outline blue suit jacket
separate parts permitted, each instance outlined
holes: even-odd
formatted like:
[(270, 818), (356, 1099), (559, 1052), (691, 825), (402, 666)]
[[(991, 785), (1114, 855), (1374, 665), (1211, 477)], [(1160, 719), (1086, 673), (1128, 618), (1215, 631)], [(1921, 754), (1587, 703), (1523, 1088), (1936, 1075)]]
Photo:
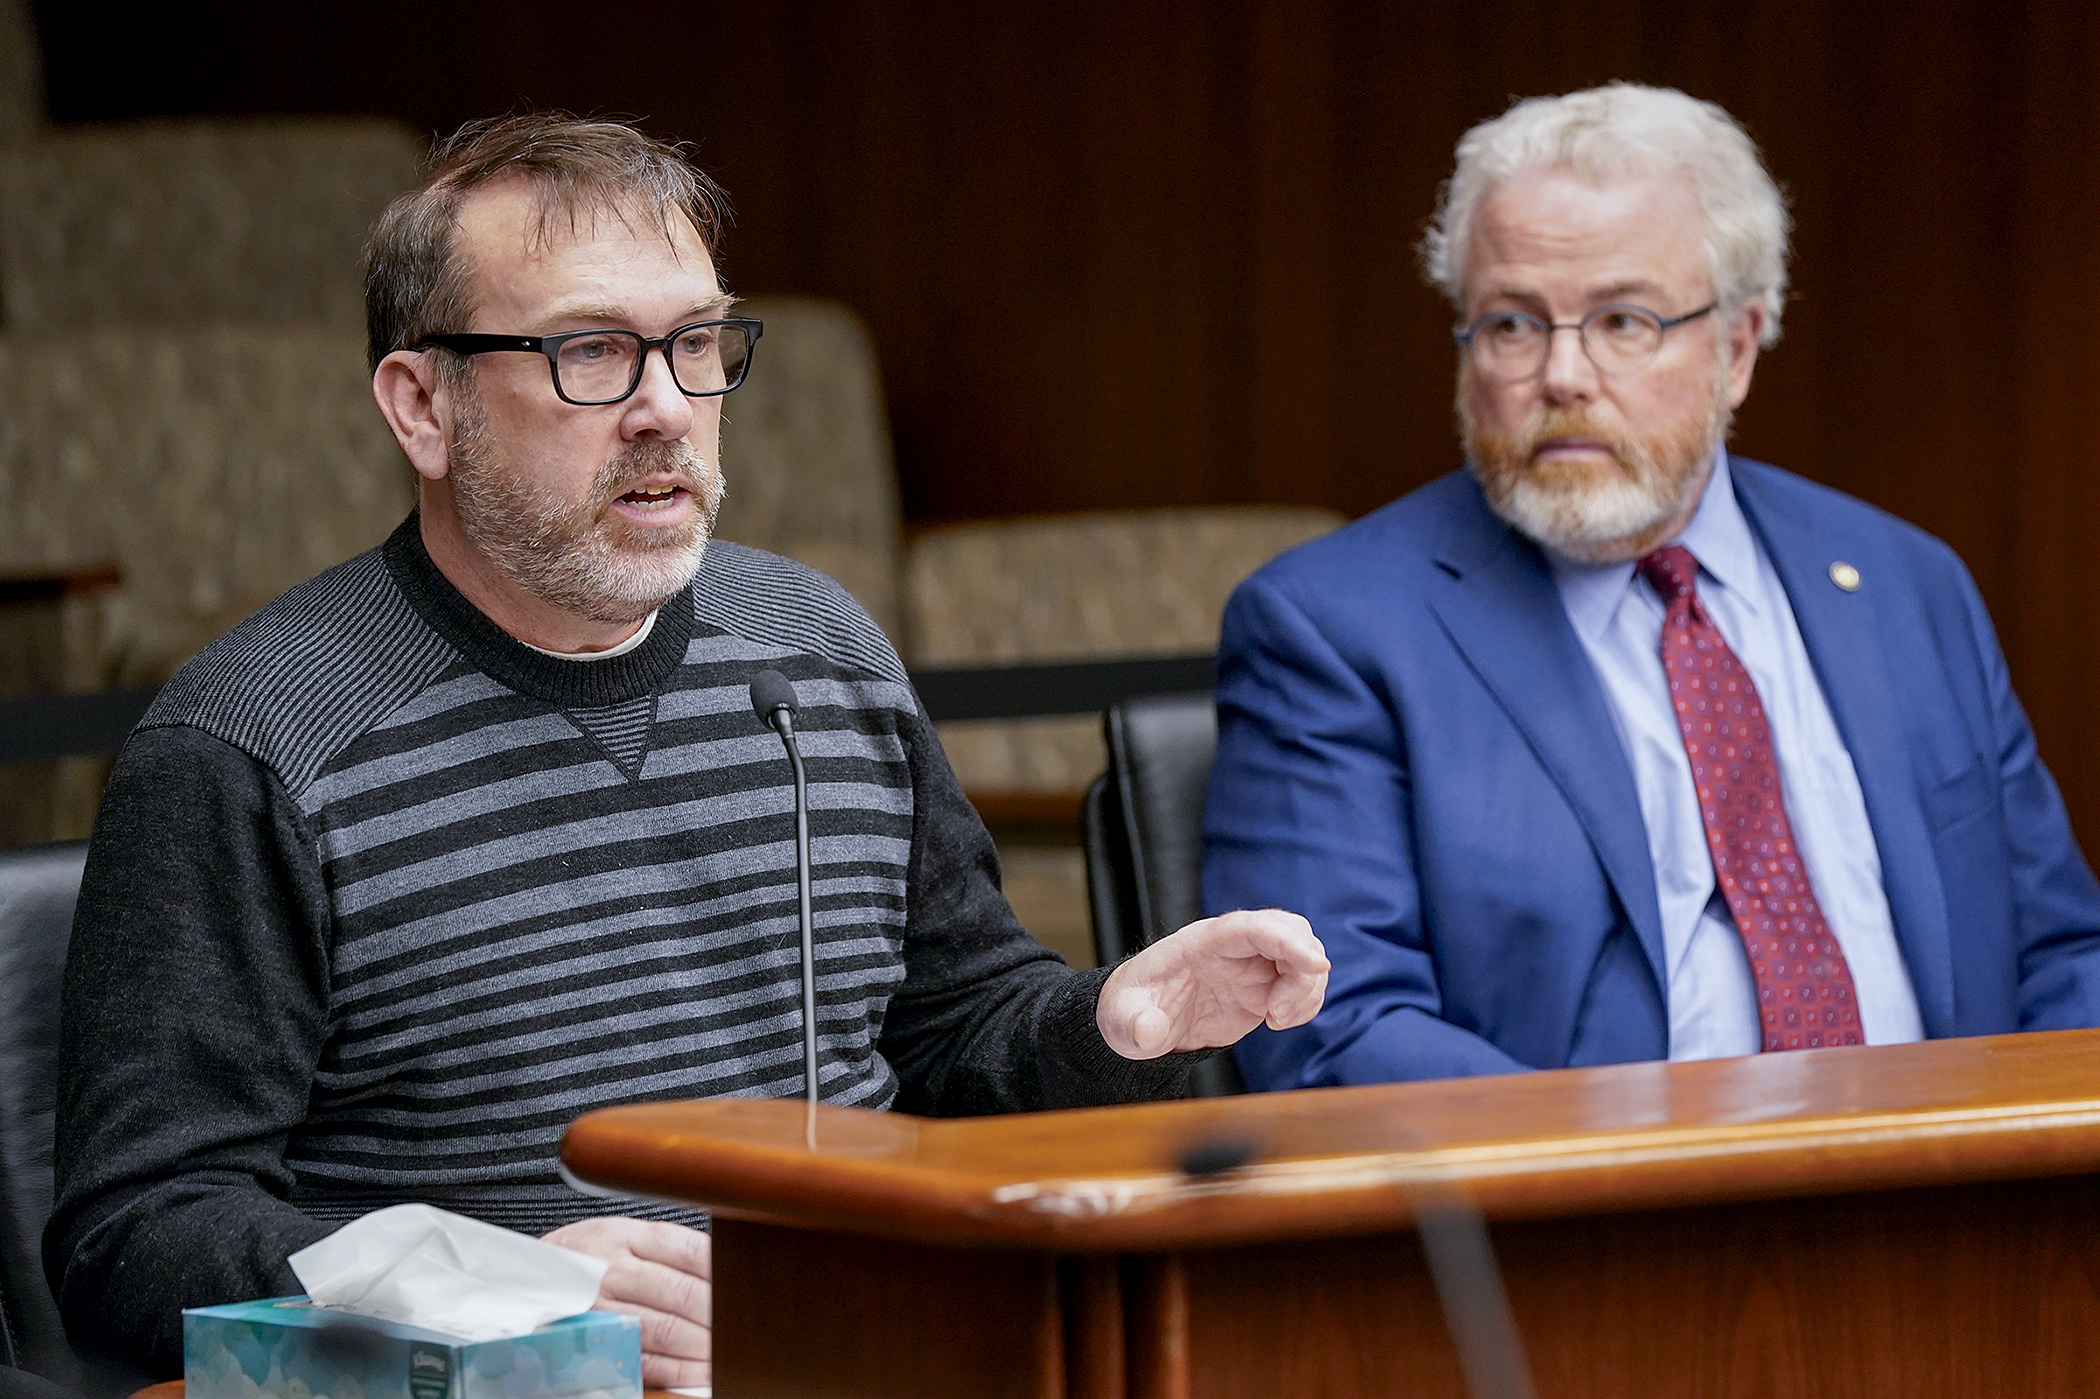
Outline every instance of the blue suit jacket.
[[(1305, 913), (1336, 964), (1325, 1009), (1305, 1028), (1251, 1035), (1238, 1050), (1250, 1084), (1274, 1089), (1663, 1058), (1668, 1052), (1663, 941), (1642, 811), (1605, 697), (1567, 617), (1541, 551), (1492, 516), (1471, 476), (1457, 472), (1268, 565), (1238, 588), (1225, 613), (1219, 683), (1220, 749), (1209, 792), (1203, 885), (1208, 909), (1274, 905)], [(1777, 570), (1862, 785), (1896, 932), (1931, 1037), (2100, 1024), (2100, 896), (2014, 694), (1986, 611), (1964, 567), (1946, 545), (1870, 506), (1763, 464), (1730, 458), (1739, 503)], [(1858, 590), (1842, 591), (1828, 575), (1837, 560), (1858, 569)]]

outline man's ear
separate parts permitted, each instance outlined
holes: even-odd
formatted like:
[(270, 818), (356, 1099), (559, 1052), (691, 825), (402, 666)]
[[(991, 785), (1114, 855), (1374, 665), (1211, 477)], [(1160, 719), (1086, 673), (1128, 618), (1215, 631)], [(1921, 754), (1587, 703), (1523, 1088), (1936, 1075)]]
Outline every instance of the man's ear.
[(1728, 325), (1728, 389), (1731, 408), (1740, 408), (1749, 391), (1767, 317), (1767, 310), (1761, 298), (1752, 298), (1736, 315)]
[(450, 391), (440, 378), (432, 353), (397, 350), (383, 358), (373, 376), (374, 398), (415, 471), (424, 479), (435, 482), (444, 478), (449, 470)]

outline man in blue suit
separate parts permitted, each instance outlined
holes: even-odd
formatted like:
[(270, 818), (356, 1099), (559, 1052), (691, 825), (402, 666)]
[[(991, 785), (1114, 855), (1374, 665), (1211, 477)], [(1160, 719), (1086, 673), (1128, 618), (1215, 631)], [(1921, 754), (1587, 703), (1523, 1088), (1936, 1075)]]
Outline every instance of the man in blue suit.
[(1238, 1054), (1251, 1085), (1275, 1089), (2100, 1024), (2100, 896), (2010, 684), (1990, 622), (1963, 565), (1945, 545), (1868, 505), (1724, 450), (1731, 414), (1747, 396), (1758, 351), (1776, 341), (1784, 298), (1788, 216), (1747, 135), (1724, 111), (1671, 91), (1617, 85), (1519, 105), (1468, 133), (1423, 251), (1429, 275), (1458, 305), (1465, 468), (1266, 566), (1229, 603), (1219, 668), (1220, 749), (1210, 788), (1204, 884), (1208, 908), (1287, 906), (1308, 916), (1334, 963), (1326, 1007), (1309, 1025), (1243, 1040)]

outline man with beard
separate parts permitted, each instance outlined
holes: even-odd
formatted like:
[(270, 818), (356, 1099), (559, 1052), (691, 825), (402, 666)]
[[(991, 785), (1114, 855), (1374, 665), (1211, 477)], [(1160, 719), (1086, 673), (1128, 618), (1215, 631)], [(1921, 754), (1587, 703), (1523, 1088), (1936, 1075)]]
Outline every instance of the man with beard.
[(1673, 91), (1616, 85), (1518, 105), (1467, 134), (1423, 250), (1429, 277), (1459, 308), (1458, 413), (1470, 465), (1262, 569), (1236, 593), (1225, 616), (1218, 696), (1221, 744), (1209, 791), (1204, 895), (1209, 909), (1279, 903), (1305, 912), (1336, 964), (1325, 1008), (1308, 1026), (1250, 1036), (1236, 1051), (1251, 1083), (1273, 1089), (2085, 1026), (2100, 1022), (2100, 897), (2017, 701), (1977, 590), (1947, 547), (1871, 507), (1724, 449), (1729, 425), (1784, 308), (1788, 217), (1747, 135), (1723, 110)]
[(436, 153), (431, 178), (382, 217), (369, 250), (367, 289), (375, 396), (419, 478), (419, 508), (383, 546), (291, 591), (223, 638), (171, 680), (120, 757), (92, 843), (65, 987), (55, 1210), (45, 1256), (75, 1336), (157, 1378), (180, 1373), (180, 1308), (297, 1291), (286, 1256), (375, 1207), (424, 1200), (607, 1258), (601, 1304), (641, 1316), (647, 1384), (707, 1383), (710, 1253), (698, 1214), (653, 1202), (586, 1199), (557, 1178), (554, 1149), (567, 1122), (593, 1107), (645, 1099), (802, 1092), (793, 780), (777, 737), (750, 712), (748, 684), (765, 667), (794, 682), (809, 776), (822, 1097), (834, 1103), (957, 1115), (1108, 1102), (1177, 1092), (1194, 1052), (1315, 1011), (1327, 963), (1301, 918), (1269, 911), (1201, 921), (1113, 969), (1076, 973), (1022, 932), (998, 891), (995, 859), (885, 638), (835, 583), (786, 560), (707, 539), (721, 493), (719, 406), (750, 365), (759, 325), (736, 317), (714, 271), (715, 191), (677, 152), (622, 126), (531, 115), (466, 129)]

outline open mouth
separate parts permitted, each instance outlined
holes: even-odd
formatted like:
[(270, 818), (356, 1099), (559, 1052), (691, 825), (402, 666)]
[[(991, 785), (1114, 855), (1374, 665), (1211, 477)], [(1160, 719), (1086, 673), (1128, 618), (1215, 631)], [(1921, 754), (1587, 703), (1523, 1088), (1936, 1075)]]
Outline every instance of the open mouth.
[(665, 485), (652, 487), (641, 487), (623, 494), (618, 498), (622, 503), (645, 510), (667, 508), (676, 504), (679, 496), (684, 493), (684, 488), (676, 485)]

